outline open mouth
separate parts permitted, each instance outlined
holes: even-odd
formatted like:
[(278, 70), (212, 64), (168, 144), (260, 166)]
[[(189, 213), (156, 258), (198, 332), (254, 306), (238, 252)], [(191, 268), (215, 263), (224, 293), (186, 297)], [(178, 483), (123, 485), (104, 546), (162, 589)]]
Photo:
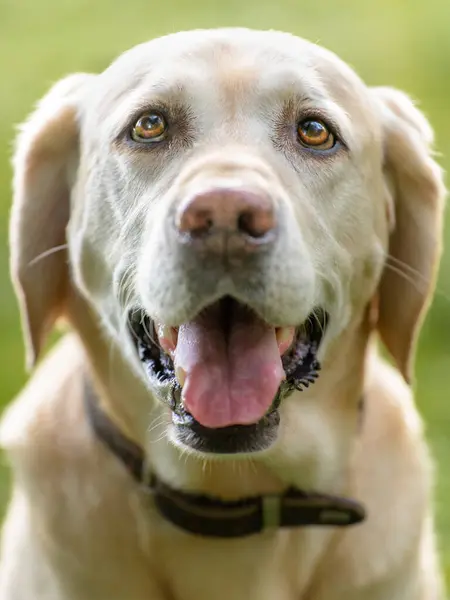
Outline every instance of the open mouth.
[(141, 309), (131, 311), (128, 317), (130, 331), (140, 358), (152, 383), (161, 399), (169, 404), (178, 440), (195, 449), (205, 452), (224, 453), (251, 452), (267, 448), (275, 441), (279, 420), (278, 407), (283, 397), (296, 389), (300, 390), (314, 382), (320, 368), (317, 358), (317, 352), (327, 326), (328, 316), (324, 310), (318, 308), (298, 327), (273, 327), (266, 323), (250, 308), (227, 296), (201, 311), (192, 321), (175, 328), (156, 323)]

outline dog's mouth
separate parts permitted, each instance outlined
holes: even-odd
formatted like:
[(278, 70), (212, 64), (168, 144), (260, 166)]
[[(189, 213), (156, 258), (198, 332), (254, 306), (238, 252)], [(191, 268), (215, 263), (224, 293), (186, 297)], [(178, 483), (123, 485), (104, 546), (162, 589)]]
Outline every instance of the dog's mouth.
[(156, 323), (141, 309), (131, 311), (128, 318), (130, 331), (140, 358), (152, 383), (161, 399), (169, 404), (178, 441), (203, 452), (226, 453), (248, 452), (266, 449), (275, 440), (279, 421), (278, 407), (283, 397), (296, 389), (300, 390), (314, 382), (320, 368), (317, 358), (317, 352), (328, 323), (328, 314), (322, 309), (315, 309), (305, 322), (297, 327), (275, 327), (268, 324), (250, 308), (227, 296), (204, 309), (191, 321), (176, 328)]

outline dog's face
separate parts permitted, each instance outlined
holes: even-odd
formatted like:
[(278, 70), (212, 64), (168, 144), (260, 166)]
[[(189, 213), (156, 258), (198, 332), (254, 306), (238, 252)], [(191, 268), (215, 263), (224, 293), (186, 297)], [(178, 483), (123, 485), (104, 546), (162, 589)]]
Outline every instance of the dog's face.
[[(19, 265), (17, 278), (24, 293), (32, 344), (37, 347), (43, 327), (65, 302), (60, 282), (34, 296), (22, 263), (63, 242), (66, 223), (71, 279), (94, 309), (106, 331), (148, 388), (149, 404), (160, 401), (172, 418), (171, 441), (205, 452), (246, 452), (267, 449), (276, 438), (280, 401), (314, 380), (318, 367), (349, 330), (362, 322), (366, 307), (375, 295), (380, 294), (380, 334), (406, 376), (411, 347), (433, 276), (442, 187), (439, 170), (429, 155), (430, 131), (422, 116), (399, 91), (367, 88), (350, 69), (328, 51), (286, 34), (237, 30), (179, 33), (132, 49), (99, 76), (74, 76), (58, 84), (23, 131), (17, 159), (17, 202), (15, 230), (43, 227), (48, 224), (26, 216), (30, 193), (38, 194), (36, 177), (49, 188), (54, 202), (71, 191), (70, 217), (67, 198), (41, 210), (56, 222), (49, 240), (35, 234), (36, 244), (21, 239), (13, 263)], [(419, 272), (426, 286), (411, 290), (397, 272), (406, 266)], [(40, 262), (39, 269), (65, 270), (60, 257), (48, 255), (54, 266)], [(394, 269), (386, 270), (386, 257), (390, 251)]]

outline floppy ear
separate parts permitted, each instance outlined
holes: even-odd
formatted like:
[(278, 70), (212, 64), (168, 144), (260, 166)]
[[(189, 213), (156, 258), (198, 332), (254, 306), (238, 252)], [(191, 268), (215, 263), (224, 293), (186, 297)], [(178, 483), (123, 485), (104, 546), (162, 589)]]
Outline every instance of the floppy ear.
[(384, 141), (384, 163), (387, 187), (392, 193), (392, 229), (389, 242), (389, 255), (379, 289), (379, 318), (378, 327), (381, 338), (406, 380), (410, 382), (416, 340), (433, 290), (441, 250), (442, 224), (445, 190), (441, 169), (432, 157), (431, 146), (433, 139), (433, 133), (426, 119), (405, 94), (391, 88), (375, 88), (373, 92), (378, 106)]
[(27, 353), (27, 364), (30, 368), (35, 363), (41, 346), (64, 306), (68, 282), (66, 242), (66, 226), (68, 222), (70, 209), (70, 190), (78, 162), (78, 138), (77, 107), (92, 75), (74, 74), (58, 82), (41, 101), (33, 114), (20, 128), (14, 160), (14, 197), (10, 225), (10, 264), (12, 278), (19, 302)]

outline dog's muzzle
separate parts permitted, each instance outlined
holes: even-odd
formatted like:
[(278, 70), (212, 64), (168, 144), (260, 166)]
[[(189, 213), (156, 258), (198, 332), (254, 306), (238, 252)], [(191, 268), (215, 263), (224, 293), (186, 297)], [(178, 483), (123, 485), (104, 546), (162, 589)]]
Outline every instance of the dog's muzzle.
[[(273, 328), (266, 324), (247, 307), (242, 307), (234, 298), (226, 297), (201, 312), (194, 323), (167, 331), (155, 322), (140, 308), (129, 313), (129, 329), (140, 359), (146, 370), (150, 383), (158, 398), (170, 407), (176, 435), (179, 442), (200, 452), (223, 454), (249, 453), (266, 449), (276, 440), (280, 417), (278, 409), (284, 397), (296, 390), (302, 390), (315, 382), (320, 370), (317, 353), (328, 324), (328, 314), (320, 309), (315, 310), (301, 326), (288, 330)], [(216, 414), (222, 401), (235, 403), (224, 416)], [(231, 368), (239, 369), (236, 383), (224, 381)], [(270, 371), (266, 381), (253, 381), (254, 377), (261, 378), (268, 369), (275, 369), (278, 362), (280, 370), (275, 375)], [(262, 360), (258, 353), (266, 352), (266, 346), (271, 346)], [(268, 359), (275, 361), (273, 367), (264, 363)], [(240, 422), (230, 423), (224, 419), (234, 418)], [(230, 400), (227, 394), (242, 394)], [(243, 356), (228, 356), (241, 351)], [(263, 404), (259, 398), (257, 394), (263, 395)], [(215, 347), (222, 346), (220, 353)], [(247, 408), (245, 402), (253, 403)], [(209, 402), (217, 404), (211, 408)]]

